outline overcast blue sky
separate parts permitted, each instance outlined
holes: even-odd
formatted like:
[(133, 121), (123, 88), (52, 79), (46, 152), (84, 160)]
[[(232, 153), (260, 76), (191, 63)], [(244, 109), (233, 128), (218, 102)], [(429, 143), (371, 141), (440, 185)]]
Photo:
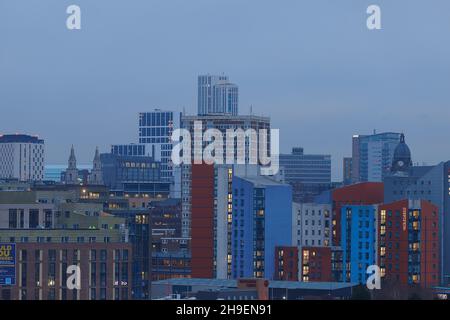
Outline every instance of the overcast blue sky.
[[(74, 143), (80, 163), (90, 163), (96, 145), (103, 151), (108, 151), (111, 144), (132, 142), (137, 140), (137, 113), (157, 107), (196, 113), (196, 76), (203, 73), (226, 73), (240, 88), (240, 113), (248, 113), (251, 104), (254, 112), (270, 116), (273, 128), (281, 128), (281, 149), (286, 152), (293, 146), (303, 146), (306, 153), (330, 153), (333, 158), (333, 179), (341, 178), (342, 157), (351, 155), (351, 136), (356, 133), (365, 134), (374, 131), (404, 131), (413, 154), (413, 161), (433, 163), (450, 158), (450, 0), (222, 0), (39, 0), (0, 0), (0, 132), (37, 134), (46, 140), (47, 163), (66, 163), (70, 146)], [(369, 4), (381, 5), (383, 31), (369, 31), (366, 27), (366, 9)], [(75, 3), (82, 8), (82, 31), (66, 30), (66, 7)]]

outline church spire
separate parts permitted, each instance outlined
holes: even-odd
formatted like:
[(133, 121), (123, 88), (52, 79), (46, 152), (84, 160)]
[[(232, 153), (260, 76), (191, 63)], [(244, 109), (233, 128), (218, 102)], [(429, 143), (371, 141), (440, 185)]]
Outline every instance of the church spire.
[(100, 159), (99, 150), (97, 145), (95, 152), (94, 161), (99, 161)]
[(68, 163), (68, 167), (65, 173), (65, 183), (68, 184), (78, 184), (78, 171), (76, 162), (76, 158), (74, 148), (72, 144)]
[(93, 168), (90, 174), (89, 175), (89, 184), (96, 185), (103, 185), (102, 171), (101, 158), (100, 156), (98, 147), (96, 147), (95, 153), (93, 161)]

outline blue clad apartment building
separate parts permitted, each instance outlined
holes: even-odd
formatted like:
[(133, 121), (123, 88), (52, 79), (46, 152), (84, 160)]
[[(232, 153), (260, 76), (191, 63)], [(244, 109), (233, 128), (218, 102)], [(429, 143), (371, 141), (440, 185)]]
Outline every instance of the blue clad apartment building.
[(280, 183), (267, 177), (262, 176), (244, 177), (234, 176), (232, 181), (233, 197), (232, 250), (232, 278), (262, 278), (273, 279), (275, 271), (275, 246), (291, 246), (292, 214), (292, 189), (290, 185)]
[(343, 269), (342, 271), (344, 282), (351, 282), (364, 284), (368, 276), (366, 273), (368, 266), (375, 264), (376, 258), (376, 253), (377, 225), (376, 221), (377, 217), (377, 205), (353, 205), (342, 207), (341, 216), (341, 241), (343, 253)]

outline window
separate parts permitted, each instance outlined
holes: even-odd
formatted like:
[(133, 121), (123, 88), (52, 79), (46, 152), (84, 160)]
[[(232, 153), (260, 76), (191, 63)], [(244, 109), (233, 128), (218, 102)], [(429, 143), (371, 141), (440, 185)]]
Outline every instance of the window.
[(107, 259), (107, 251), (104, 249), (103, 248), (100, 252), (100, 260), (102, 261), (106, 261)]
[(16, 229), (17, 227), (17, 209), (9, 209), (9, 228), (12, 229)]
[(29, 212), (29, 228), (34, 229), (38, 227), (39, 225), (39, 210), (35, 209), (30, 209)]
[(52, 249), (53, 250), (49, 250), (48, 253), (48, 260), (51, 262), (55, 262), (56, 260), (56, 250)]
[(44, 209), (44, 216), (45, 222), (44, 220), (45, 228), (51, 228), (53, 223), (52, 212), (52, 210), (50, 210), (46, 209), (45, 211)]

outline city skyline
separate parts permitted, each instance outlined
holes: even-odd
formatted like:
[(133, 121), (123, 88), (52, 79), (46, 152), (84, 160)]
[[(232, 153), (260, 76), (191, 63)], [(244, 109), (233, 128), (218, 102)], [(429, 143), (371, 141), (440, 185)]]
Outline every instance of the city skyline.
[[(272, 315), (299, 301), (364, 300), (450, 300), (450, 89), (450, 0), (387, 0), (135, 0), (131, 3), (121, 0), (0, 0), (0, 302), (33, 300), (48, 301), (142, 300), (149, 304), (175, 300), (161, 310), (166, 314), (206, 316)], [(354, 311), (349, 305), (344, 313)]]
[(33, 7), (34, 19), (26, 15), (28, 5), (24, 2), (10, 1), (3, 2), (0, 14), (0, 28), (9, 30), (4, 35), (0, 58), (0, 105), (3, 111), (0, 123), (1, 132), (38, 134), (47, 144), (47, 164), (66, 164), (70, 145), (75, 145), (80, 163), (89, 163), (96, 146), (106, 152), (111, 144), (136, 141), (135, 123), (138, 113), (158, 108), (195, 114), (197, 107), (197, 76), (201, 74), (227, 74), (240, 88), (240, 114), (248, 114), (252, 105), (254, 114), (270, 116), (273, 128), (280, 128), (281, 151), (287, 153), (292, 147), (301, 146), (307, 153), (332, 154), (333, 180), (341, 180), (342, 157), (351, 156), (351, 135), (356, 134), (370, 134), (373, 130), (405, 132), (416, 162), (434, 164), (450, 158), (446, 138), (450, 133), (447, 83), (450, 66), (450, 46), (443, 40), (450, 25), (446, 12), (450, 11), (450, 2), (438, 1), (431, 7), (421, 1), (409, 1), (407, 6), (399, 2), (377, 1), (383, 10), (383, 28), (375, 33), (367, 30), (365, 9), (372, 1), (362, 1), (357, 5), (349, 1), (286, 1), (283, 6), (271, 1), (259, 1), (255, 10), (254, 2), (230, 1), (226, 3), (205, 1), (190, 3), (176, 0), (152, 3), (137, 1), (133, 7), (99, 0), (94, 2), (79, 0), (84, 16), (82, 31), (70, 32), (65, 27), (65, 3), (50, 0)]

